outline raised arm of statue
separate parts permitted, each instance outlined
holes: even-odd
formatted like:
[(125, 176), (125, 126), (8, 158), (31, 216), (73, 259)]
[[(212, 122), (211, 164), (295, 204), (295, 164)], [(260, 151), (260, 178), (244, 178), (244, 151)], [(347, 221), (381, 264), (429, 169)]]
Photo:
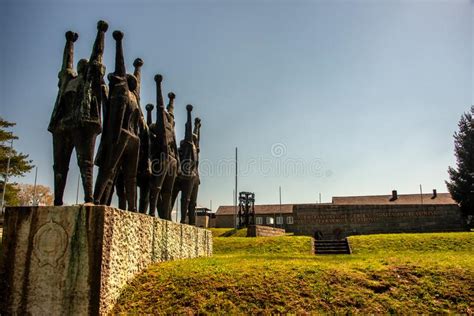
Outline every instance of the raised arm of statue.
[(134, 67), (134, 71), (133, 75), (135, 76), (136, 80), (136, 86), (134, 90), (132, 91), (136, 98), (137, 103), (140, 114), (139, 123), (139, 127), (140, 133), (141, 133), (148, 130), (148, 127), (140, 105), (140, 98), (141, 76), (141, 69), (144, 63), (142, 59), (137, 57), (134, 61), (133, 65)]
[(109, 80), (113, 81), (113, 86), (114, 92), (111, 91), (111, 95), (109, 97), (109, 102), (111, 107), (114, 104), (113, 106), (120, 106), (123, 108), (119, 109), (110, 110), (110, 120), (112, 129), (111, 130), (111, 135), (115, 135), (116, 142), (121, 138), (119, 137), (125, 112), (125, 106), (123, 106), (122, 102), (113, 102), (112, 98), (122, 98), (125, 91), (128, 91), (128, 87), (126, 75), (126, 69), (124, 61), (123, 47), (122, 43), (123, 37), (123, 33), (119, 31), (113, 31), (113, 37), (116, 42), (116, 47), (115, 68), (114, 72), (112, 76), (110, 76)]
[(157, 135), (160, 147), (165, 156), (164, 158), (167, 159), (168, 157), (168, 141), (166, 125), (167, 121), (164, 105), (164, 100), (163, 100), (161, 84), (163, 79), (162, 75), (157, 74), (154, 78), (156, 83), (156, 88), (157, 108), (156, 119)]
[(65, 32), (66, 42), (63, 54), (63, 59), (61, 69), (58, 74), (58, 88), (59, 88), (54, 107), (51, 116), (50, 122), (48, 126), (48, 131), (53, 133), (56, 129), (58, 122), (63, 114), (62, 111), (61, 100), (64, 92), (69, 81), (77, 76), (75, 72), (73, 67), (74, 51), (74, 43), (78, 38), (78, 34), (71, 31)]
[(169, 92), (168, 94), (169, 102), (167, 106), (167, 110), (169, 114), (173, 117), (173, 126), (174, 124), (174, 101), (176, 96), (173, 92)]
[(174, 101), (176, 97), (176, 96), (173, 92), (169, 92), (168, 95), (169, 101), (167, 107), (168, 116), (171, 120), (167, 123), (171, 125), (172, 133), (172, 146), (176, 155), (175, 157), (176, 157), (178, 165), (180, 164), (180, 161), (178, 153), (178, 145), (176, 139), (175, 131), (174, 108)]
[[(103, 78), (105, 74), (105, 67), (103, 63), (104, 44), (105, 38), (105, 34), (108, 29), (108, 25), (107, 22), (100, 20), (97, 24), (97, 34), (93, 46), (89, 62), (88, 72), (86, 81), (87, 80), (92, 83), (97, 87), (100, 85), (105, 85)], [(99, 90), (94, 93), (99, 94)], [(98, 97), (102, 97), (101, 93)]]
[(62, 66), (60, 71), (58, 74), (58, 80), (59, 78), (58, 87), (60, 88), (60, 92), (62, 92), (67, 84), (68, 80), (72, 77), (76, 76), (73, 65), (74, 59), (74, 43), (78, 38), (78, 34), (71, 31), (65, 33), (66, 40), (65, 49), (64, 47)]
[(148, 126), (151, 126), (153, 122), (152, 121), (152, 112), (154, 108), (153, 104), (147, 104), (145, 108), (147, 113), (147, 121), (146, 121)]
[(108, 25), (107, 22), (100, 20), (97, 24), (97, 33), (95, 41), (93, 47), (89, 62), (92, 63), (103, 64), (104, 43), (105, 37), (105, 33), (108, 29)]
[(123, 40), (123, 33), (120, 31), (114, 31), (113, 33), (113, 37), (116, 42), (116, 47), (115, 66), (114, 75), (120, 77), (126, 77), (126, 69), (124, 59), (122, 40)]
[(141, 67), (142, 67), (144, 63), (142, 59), (140, 58), (136, 58), (133, 64), (134, 68), (134, 76), (136, 77), (137, 81), (137, 86), (135, 90), (135, 95), (137, 96), (137, 100), (140, 101), (140, 97), (141, 79)]
[(196, 116), (194, 124), (194, 129), (193, 134), (196, 135), (196, 139), (195, 144), (198, 151), (199, 152), (200, 133), (201, 124), (201, 120), (198, 116), (197, 118)]
[(189, 103), (186, 107), (187, 115), (187, 120), (185, 126), (185, 140), (188, 144), (192, 144), (193, 140), (192, 129), (192, 120), (191, 113), (193, 109), (193, 106), (190, 104)]
[(105, 67), (102, 63), (103, 61), (104, 45), (105, 33), (108, 28), (108, 24), (104, 21), (99, 21), (97, 24), (97, 33), (90, 58), (90, 59), (87, 63), (87, 71), (84, 84), (83, 83), (80, 99), (80, 105), (77, 109), (79, 113), (78, 118), (81, 120), (89, 122), (96, 132), (99, 133), (101, 129), (101, 107), (104, 102), (106, 102), (105, 83), (103, 78), (105, 73)]

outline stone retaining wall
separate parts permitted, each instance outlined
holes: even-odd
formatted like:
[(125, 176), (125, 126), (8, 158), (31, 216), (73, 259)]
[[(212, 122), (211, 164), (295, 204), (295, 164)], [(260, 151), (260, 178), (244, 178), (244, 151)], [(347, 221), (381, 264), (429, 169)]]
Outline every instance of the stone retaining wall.
[(407, 233), (457, 231), (462, 231), (467, 229), (466, 223), (461, 214), (459, 207), (455, 205), (347, 205), (303, 204), (294, 206), (295, 221), (292, 230), (295, 234), (314, 236), (316, 231), (320, 231), (320, 238), (329, 239), (341, 239), (351, 235), (386, 233)]
[(255, 225), (249, 225), (247, 229), (247, 237), (265, 237), (280, 236), (285, 235), (285, 229), (271, 227), (267, 226)]
[(190, 258), (212, 255), (212, 235), (210, 231), (187, 225), (179, 224), (145, 215), (103, 206), (70, 206), (66, 207), (28, 207), (8, 208), (6, 213), (2, 249), (2, 274), (5, 284), (1, 284), (2, 310), (8, 314), (57, 315), (68, 315), (105, 314), (111, 310), (123, 287), (135, 275), (152, 263), (170, 260)]

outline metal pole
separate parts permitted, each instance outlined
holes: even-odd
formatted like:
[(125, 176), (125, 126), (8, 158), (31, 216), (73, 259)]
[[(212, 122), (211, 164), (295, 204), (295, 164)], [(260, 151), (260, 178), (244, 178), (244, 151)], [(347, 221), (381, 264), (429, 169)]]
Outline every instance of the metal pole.
[(420, 193), (421, 205), (423, 205), (423, 195), (422, 190), (422, 186), (420, 183)]
[(4, 177), (4, 183), (2, 195), (2, 203), (1, 212), (4, 213), (5, 211), (5, 196), (8, 179), (9, 175), (9, 171), (11, 158), (13, 148), (13, 140), (14, 139), (10, 140), (10, 151), (7, 162), (7, 166), (6, 173)]
[[(238, 149), (236, 146), (235, 151), (235, 190), (234, 211), (236, 217), (237, 217), (238, 193)], [(235, 224), (235, 228), (237, 228), (237, 224), (235, 219), (234, 226)]]
[[(196, 226), (196, 222), (197, 212), (197, 207), (195, 207), (194, 210), (194, 217), (195, 223), (194, 221), (194, 226)], [(190, 221), (190, 220), (188, 217), (188, 225)]]
[(319, 193), (319, 204), (321, 204), (321, 193)]
[(37, 181), (38, 167), (36, 167), (35, 170), (35, 177), (34, 184), (33, 201), (33, 206), (38, 206), (39, 202), (37, 199)]
[(281, 201), (281, 186), (279, 186), (279, 207), (281, 222), (281, 228), (283, 228), (283, 223), (284, 225), (283, 219), (281, 205), (282, 204)]
[(212, 213), (212, 198), (210, 201), (210, 210)]
[(237, 209), (237, 205), (235, 200), (236, 198), (235, 189), (231, 191), (234, 193), (232, 197), (234, 200), (234, 228), (237, 228), (238, 224), (237, 226), (237, 215), (238, 217)]
[(276, 226), (276, 212), (274, 212), (273, 216), (274, 214), (273, 219), (273, 228), (277, 227)]
[(79, 204), (78, 201), (79, 197), (79, 193), (80, 179), (80, 175), (79, 173), (77, 180), (76, 196), (76, 205)]
[[(178, 217), (179, 203), (179, 199), (177, 196), (176, 203), (176, 214), (175, 219), (176, 217), (176, 222), (178, 222)], [(181, 196), (181, 193), (180, 194)]]
[(274, 211), (273, 222), (273, 228), (277, 227), (276, 226), (277, 217), (276, 216), (276, 211)]

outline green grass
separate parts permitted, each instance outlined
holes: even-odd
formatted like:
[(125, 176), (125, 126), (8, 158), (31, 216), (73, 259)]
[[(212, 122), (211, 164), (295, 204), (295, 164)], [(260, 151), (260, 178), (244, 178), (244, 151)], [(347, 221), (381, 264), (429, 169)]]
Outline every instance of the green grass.
[(310, 252), (310, 237), (288, 236), (266, 238), (214, 237), (214, 257), (161, 263), (153, 265), (134, 279), (124, 290), (114, 309), (113, 313), (152, 314), (161, 313), (174, 314), (193, 313), (228, 314), (262, 314), (319, 312), (330, 313), (474, 313), (474, 233), (442, 233), (438, 234), (408, 234), (359, 236), (350, 238), (353, 255), (314, 256)]
[(214, 238), (215, 237), (246, 237), (247, 233), (247, 229), (245, 228), (241, 229), (225, 228), (212, 228), (208, 229), (212, 232)]

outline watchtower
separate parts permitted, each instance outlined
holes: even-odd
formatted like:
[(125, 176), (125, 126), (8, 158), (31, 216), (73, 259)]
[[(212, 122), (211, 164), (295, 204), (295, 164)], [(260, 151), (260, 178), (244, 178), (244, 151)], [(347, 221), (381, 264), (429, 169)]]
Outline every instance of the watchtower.
[(250, 225), (255, 225), (255, 212), (254, 208), (255, 202), (255, 194), (251, 192), (239, 192), (239, 210), (238, 214), (239, 224), (238, 223), (239, 228), (246, 227)]

